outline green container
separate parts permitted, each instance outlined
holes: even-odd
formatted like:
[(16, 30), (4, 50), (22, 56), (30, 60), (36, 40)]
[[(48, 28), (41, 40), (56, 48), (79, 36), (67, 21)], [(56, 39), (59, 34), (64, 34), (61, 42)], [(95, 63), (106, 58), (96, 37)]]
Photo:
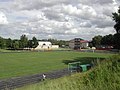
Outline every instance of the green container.
[(80, 65), (80, 62), (72, 62), (74, 63), (69, 63), (68, 66), (68, 70), (72, 72), (73, 71), (82, 72), (84, 72), (90, 69), (87, 67), (91, 67), (91, 64), (88, 64)]
[(80, 62), (72, 62), (74, 63), (69, 63), (68, 66), (68, 70), (71, 71), (76, 71), (78, 66), (79, 64), (80, 66)]
[(87, 65), (80, 65), (82, 68), (83, 73), (84, 72), (87, 71)]

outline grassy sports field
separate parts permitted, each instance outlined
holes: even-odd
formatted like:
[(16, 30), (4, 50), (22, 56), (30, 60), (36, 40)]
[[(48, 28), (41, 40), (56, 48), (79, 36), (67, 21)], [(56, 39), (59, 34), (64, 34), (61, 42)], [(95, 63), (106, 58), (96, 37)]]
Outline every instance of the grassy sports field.
[(20, 88), (14, 90), (120, 90), (120, 55), (116, 55), (118, 56), (113, 56), (107, 60), (102, 62), (103, 63), (99, 63), (99, 65), (92, 69), (87, 72), (74, 74), (70, 76), (64, 77), (57, 79), (51, 80), (47, 80), (44, 82), (31, 85), (30, 85)]
[(80, 52), (70, 51), (57, 51), (53, 52), (31, 52), (15, 53), (0, 53), (0, 79), (9, 78), (14, 77), (27, 75), (39, 73), (46, 72), (59, 69), (65, 68), (67, 67), (67, 63), (73, 61), (79, 61), (84, 62), (82, 63), (88, 62), (92, 59), (102, 58), (106, 58), (112, 55), (112, 54), (93, 53), (89, 53), (85, 52), (84, 53)]

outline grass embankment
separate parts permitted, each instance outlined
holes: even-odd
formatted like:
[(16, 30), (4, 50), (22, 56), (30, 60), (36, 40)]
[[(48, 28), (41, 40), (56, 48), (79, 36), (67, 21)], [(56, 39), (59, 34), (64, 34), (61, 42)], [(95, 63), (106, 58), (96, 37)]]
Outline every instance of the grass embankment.
[(28, 75), (39, 73), (46, 72), (50, 71), (55, 70), (66, 68), (67, 68), (67, 63), (75, 61), (79, 61), (83, 63), (88, 63), (92, 61), (90, 60), (96, 60), (96, 58), (106, 58), (112, 55), (113, 54), (109, 54), (93, 53), (86, 53), (88, 52), (84, 53), (71, 51), (55, 51), (57, 52), (53, 51), (55, 52), (28, 52), (12, 53), (13, 52), (9, 53), (0, 53), (0, 79), (14, 77)]
[(120, 90), (120, 55), (118, 56), (114, 56), (111, 58), (110, 58), (106, 61), (104, 61), (96, 67), (89, 71), (84, 73), (80, 73), (66, 77), (61, 78), (54, 80), (49, 80), (42, 83), (37, 84), (29, 86), (27, 86), (16, 90)]

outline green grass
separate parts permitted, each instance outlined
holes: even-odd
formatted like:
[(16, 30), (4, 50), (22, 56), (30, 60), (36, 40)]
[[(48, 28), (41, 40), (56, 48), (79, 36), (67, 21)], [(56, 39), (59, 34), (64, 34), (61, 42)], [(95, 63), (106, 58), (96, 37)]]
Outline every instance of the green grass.
[(63, 77), (58, 79), (52, 80), (48, 80), (44, 82), (32, 85), (26, 86), (15, 90), (120, 90), (120, 55), (118, 56), (112, 56), (114, 57), (107, 59), (109, 60), (104, 61), (100, 64), (91, 70), (89, 71), (88, 72), (75, 74), (67, 77)]
[[(53, 51), (55, 52), (31, 52), (15, 53), (0, 53), (0, 79), (9, 78), (14, 77), (27, 75), (39, 73), (46, 72), (54, 70), (56, 70), (60, 69), (65, 68), (67, 67), (67, 63), (73, 61), (78, 61), (78, 60), (84, 63), (85, 62), (91, 62), (89, 61), (92, 59), (101, 58), (106, 58), (112, 55), (113, 54), (109, 54), (93, 53), (86, 53), (88, 52), (84, 53), (71, 51), (59, 51), (61, 52), (55, 51), (57, 52)], [(87, 59), (91, 58), (90, 60), (87, 60)]]
[(0, 52), (13, 52), (10, 50), (0, 49)]

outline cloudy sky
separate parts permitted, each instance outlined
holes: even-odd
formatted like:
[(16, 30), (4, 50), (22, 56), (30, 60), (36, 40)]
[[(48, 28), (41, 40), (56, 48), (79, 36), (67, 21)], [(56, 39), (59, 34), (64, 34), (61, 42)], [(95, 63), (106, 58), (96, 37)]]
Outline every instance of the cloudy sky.
[(73, 38), (78, 37), (88, 40), (90, 40), (96, 35), (103, 35), (115, 33), (113, 26), (115, 24), (113, 20), (112, 19), (112, 12), (115, 12), (120, 4), (120, 0), (0, 0), (0, 36), (1, 36), (5, 38), (18, 38), (23, 34), (27, 35), (30, 39), (34, 36), (38, 38), (39, 39), (41, 39), (46, 38), (44, 39), (51, 38), (69, 40)]

